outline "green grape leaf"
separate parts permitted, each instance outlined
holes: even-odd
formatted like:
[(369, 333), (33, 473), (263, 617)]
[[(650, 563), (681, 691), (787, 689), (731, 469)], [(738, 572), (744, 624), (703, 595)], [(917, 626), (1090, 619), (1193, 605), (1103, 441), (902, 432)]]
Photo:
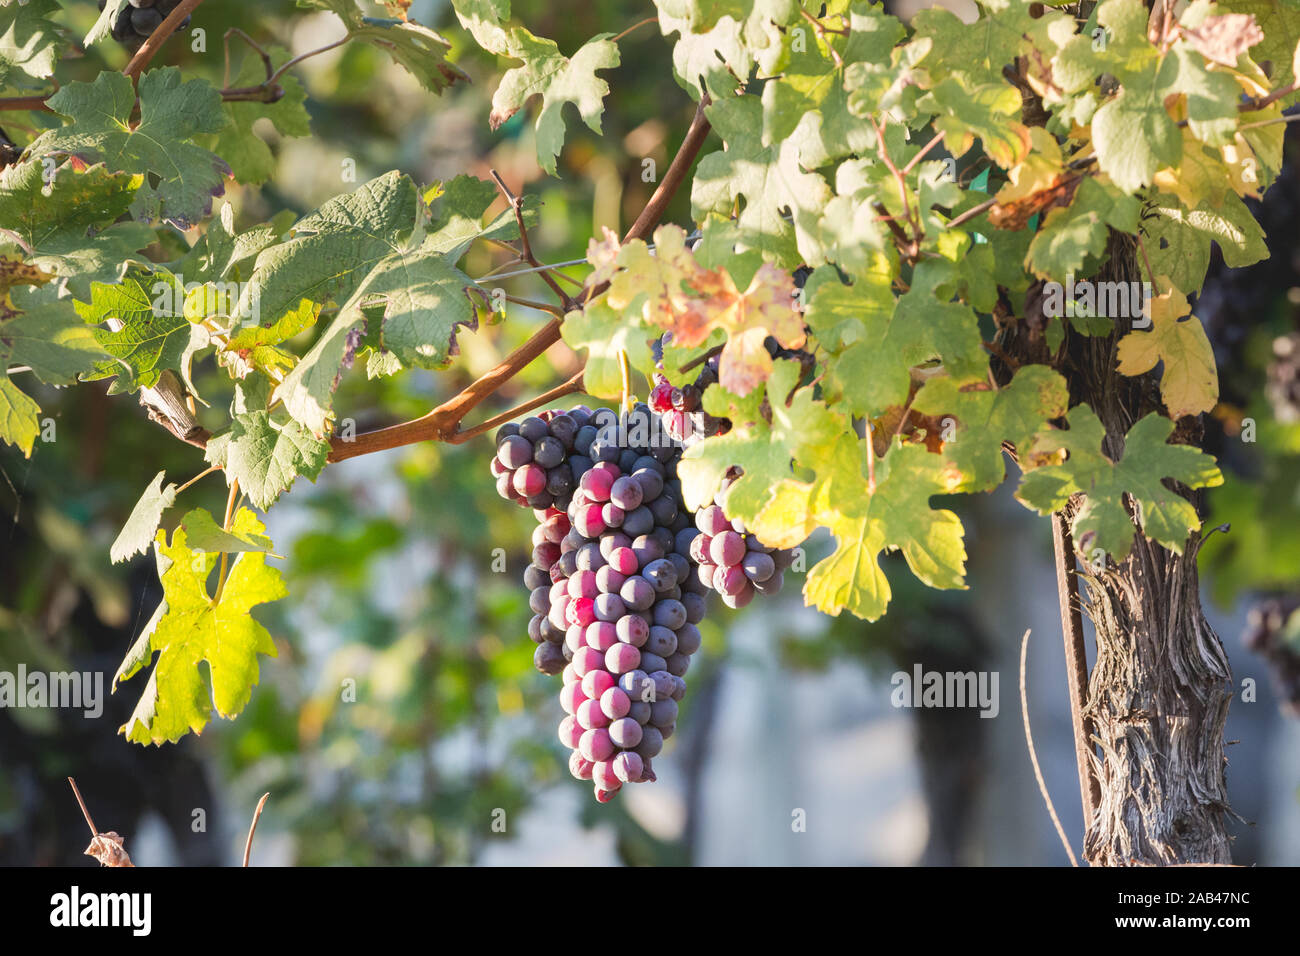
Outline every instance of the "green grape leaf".
[(1026, 448), (1046, 421), (1064, 414), (1068, 404), (1068, 391), (1065, 380), (1057, 372), (1042, 365), (1029, 365), (1021, 368), (1009, 384), (999, 390), (982, 383), (962, 388), (947, 376), (930, 378), (913, 400), (913, 408), (925, 415), (953, 417), (952, 435), (944, 440), (943, 454), (962, 476), (956, 489), (965, 492), (987, 491), (997, 487), (1006, 478), (1001, 443), (1010, 442), (1015, 448)]
[(819, 286), (808, 307), (807, 320), (811, 327), (851, 321), (855, 315), (862, 322), (853, 342), (828, 366), (831, 387), (843, 397), (852, 413), (874, 418), (890, 406), (904, 404), (910, 391), (910, 369), (940, 357), (951, 378), (960, 383), (984, 379), (987, 367), (977, 317), (969, 306), (936, 296), (936, 290), (957, 274), (956, 266), (944, 259), (927, 259), (916, 266), (911, 289), (898, 299), (894, 310), (885, 309), (880, 282), (865, 285), (863, 290), (829, 283)]
[[(305, 107), (306, 92), (292, 72), (287, 72), (276, 81), (284, 93), (275, 103), (234, 100), (222, 104), (228, 123), (218, 134), (200, 138), (200, 143), (222, 157), (228, 164), (236, 181), (245, 184), (258, 184), (267, 181), (276, 172), (275, 158), (268, 144), (254, 129), (259, 120), (266, 120), (284, 137), (302, 137), (310, 135), (310, 117)], [(240, 62), (229, 85), (236, 88), (253, 87), (265, 81), (266, 73), (262, 59), (250, 51)], [(286, 52), (273, 47), (267, 51), (275, 68), (290, 58)]]
[(145, 221), (165, 220), (184, 230), (211, 213), (213, 198), (224, 193), (224, 178), (231, 171), (223, 160), (189, 141), (199, 134), (217, 132), (225, 123), (220, 94), (210, 84), (196, 79), (182, 82), (179, 69), (168, 67), (144, 73), (139, 80), (140, 120), (135, 127), (130, 124), (136, 96), (130, 78), (120, 73), (102, 72), (93, 83), (70, 82), (49, 98), (49, 107), (71, 121), (66, 126), (46, 132), (29, 147), (32, 157), (66, 153), (105, 164), (110, 171), (136, 173), (147, 170), (158, 178), (156, 186), (146, 181), (138, 190), (131, 208), (134, 218)]
[(0, 85), (11, 85), (14, 71), (21, 71), (34, 78), (43, 78), (51, 76), (59, 59), (59, 48), (62, 44), (59, 27), (49, 16), (60, 13), (60, 5), (54, 0), (25, 0), (0, 5)]
[(428, 91), (438, 93), (457, 82), (468, 81), (464, 73), (445, 60), (451, 44), (435, 31), (409, 19), (391, 19), (366, 16), (355, 0), (298, 0), (299, 6), (328, 10), (336, 14), (347, 27), (348, 37), (384, 51), (410, 74)]
[(7, 374), (0, 374), (0, 438), (21, 450), (25, 456), (30, 457), (36, 439), (40, 434), (39, 405), (18, 387)]
[(1237, 107), (1240, 88), (1232, 76), (1220, 70), (1210, 71), (1200, 53), (1186, 45), (1178, 44), (1171, 49), (1162, 62), (1156, 82), (1158, 87), (1187, 95), (1188, 128), (1196, 138), (1211, 146), (1221, 146), (1231, 142), (1237, 129), (1239, 114)]
[(1099, 257), (1104, 253), (1110, 227), (1121, 232), (1133, 233), (1137, 231), (1141, 205), (1138, 199), (1092, 177), (1087, 177), (1081, 182), (1068, 206), (1053, 208), (1048, 212), (1029, 246), (1024, 265), (1040, 277), (1064, 282), (1068, 276), (1079, 273), (1087, 257)]
[(679, 84), (699, 98), (706, 92), (715, 100), (734, 95), (737, 88), (744, 86), (754, 68), (754, 58), (743, 38), (741, 23), (729, 16), (724, 16), (711, 28), (701, 31), (693, 30), (690, 18), (675, 15), (669, 8), (672, 4), (663, 0), (656, 0), (659, 27), (664, 37), (677, 32), (680, 38), (673, 44), (672, 57), (675, 77)]
[[(761, 96), (763, 108), (762, 145), (769, 146), (792, 137), (797, 141), (799, 161), (810, 170), (853, 154), (862, 154), (875, 149), (876, 137), (869, 124), (850, 113), (844, 71), (855, 62), (873, 64), (888, 60), (893, 48), (905, 31), (899, 20), (863, 3), (855, 3), (847, 15), (850, 32), (846, 38), (836, 34), (810, 37), (801, 49), (792, 49), (790, 61), (780, 76), (766, 83)], [(833, 47), (838, 59), (831, 57)]]
[[(154, 651), (158, 661), (129, 720), (118, 730), (131, 741), (147, 745), (174, 742), (189, 732), (201, 733), (210, 720), (214, 705), (219, 716), (230, 719), (244, 709), (259, 678), (258, 654), (278, 656), (270, 633), (250, 615), (253, 607), (282, 598), (288, 594), (279, 571), (266, 565), (266, 554), (251, 552), (239, 554), (230, 564), (228, 576), (218, 595), (209, 593), (208, 577), (218, 562), (219, 555), (190, 547), (184, 527), (174, 530), (169, 544), (161, 530), (156, 541), (166, 608), (153, 624), (146, 648), (133, 647), (114, 681), (114, 687), (146, 666)], [(249, 509), (240, 509), (232, 525), (233, 534), (262, 534), (265, 529)], [(200, 665), (207, 662), (206, 676)]]
[(570, 57), (562, 56), (555, 41), (539, 37), (522, 27), (504, 28), (500, 22), (510, 16), (509, 1), (457, 0), (452, 4), (462, 25), (471, 31), (480, 45), (490, 52), (523, 62), (505, 73), (494, 94), (489, 122), (496, 130), (538, 94), (543, 104), (536, 121), (536, 146), (539, 163), (546, 174), (555, 175), (557, 158), (565, 140), (566, 123), (563, 114), (565, 104), (573, 104), (588, 127), (600, 135), (604, 98), (610, 92), (607, 83), (596, 75), (597, 71), (616, 68), (620, 63), (618, 48), (608, 33), (591, 38)]
[(225, 460), (224, 469), (229, 480), (237, 480), (253, 505), (263, 511), (269, 508), (283, 491), (291, 487), (297, 476), (302, 475), (314, 481), (324, 466), (330, 449), (329, 443), (317, 439), (297, 421), (286, 420), (262, 410), (236, 415), (231, 425), (229, 441), (224, 450)]
[(1002, 167), (1008, 169), (1018, 164), (1030, 152), (1030, 130), (1018, 120), (1022, 106), (1021, 93), (1005, 82), (972, 87), (965, 81), (951, 76), (935, 86), (917, 102), (918, 110), (937, 114), (933, 122), (936, 130), (944, 134), (944, 143), (953, 156), (960, 157), (969, 151), (976, 138), (980, 138), (985, 153)]
[(792, 269), (803, 263), (820, 264), (825, 258), (817, 238), (820, 217), (833, 192), (819, 175), (805, 171), (798, 161), (798, 143), (791, 139), (768, 147), (761, 146), (762, 104), (755, 96), (739, 96), (711, 104), (705, 112), (724, 142), (724, 150), (707, 155), (699, 164), (692, 186), (691, 201), (694, 218), (701, 220), (713, 213), (728, 218), (738, 197), (746, 201), (736, 223), (743, 246), (761, 251), (766, 259), (776, 265)]
[(123, 326), (116, 331), (104, 328), (94, 328), (93, 337), (113, 359), (100, 363), (94, 371), (83, 376), (85, 381), (117, 376), (109, 392), (116, 394), (154, 386), (165, 369), (181, 369), (183, 354), (190, 344), (194, 328), (177, 307), (164, 307), (168, 299), (180, 306), (183, 300), (176, 278), (164, 271), (149, 276), (130, 275), (117, 285), (93, 283), (89, 302), (76, 302), (77, 311), (86, 322), (97, 325), (111, 319), (119, 320)]
[(111, 174), (100, 164), (78, 172), (70, 162), (56, 168), (52, 181), (46, 183), (42, 163), (31, 161), (10, 166), (0, 172), (0, 223), (17, 234), (29, 251), (28, 261), (66, 280), (68, 288), (77, 298), (88, 298), (92, 281), (118, 281), (131, 264), (146, 265), (148, 260), (136, 253), (154, 240), (153, 229), (142, 223), (115, 221), (126, 212), (144, 177), (140, 175)]
[(1203, 284), (1210, 259), (1210, 245), (1212, 241), (1218, 244), (1227, 265), (1232, 268), (1239, 268), (1267, 258), (1268, 252), (1262, 228), (1246, 206), (1235, 194), (1228, 192), (1216, 203), (1203, 202), (1195, 209), (1189, 210), (1171, 196), (1161, 195), (1142, 224), (1146, 250), (1155, 275), (1168, 275), (1175, 287), (1182, 289), (1198, 289)]
[(1106, 430), (1093, 411), (1084, 404), (1070, 410), (1068, 431), (1047, 427), (1038, 434), (1031, 449), (1021, 455), (1022, 466), (1063, 451), (1069, 455), (1063, 463), (1030, 467), (1023, 478), (1016, 497), (1028, 507), (1045, 515), (1063, 508), (1073, 494), (1084, 493), (1087, 499), (1071, 523), (1076, 546), (1087, 554), (1098, 548), (1120, 561), (1131, 552), (1135, 526), (1125, 506), (1125, 495), (1134, 503), (1139, 526), (1147, 537), (1179, 554), (1190, 534), (1202, 525), (1193, 505), (1162, 482), (1167, 477), (1193, 488), (1218, 486), (1223, 478), (1213, 458), (1193, 446), (1166, 443), (1175, 426), (1171, 420), (1152, 412), (1134, 424), (1125, 437), (1122, 459), (1114, 462), (1100, 451)]
[(165, 488), (161, 485), (166, 472), (160, 471), (148, 485), (110, 548), (110, 560), (116, 564), (138, 554), (144, 554), (154, 539), (163, 513), (174, 504), (178, 489), (177, 485), (170, 483)]
[(1036, 19), (1032, 16), (1028, 0), (985, 0), (979, 4), (981, 17), (973, 23), (965, 23), (950, 11), (939, 7), (921, 10), (911, 20), (917, 39), (930, 41), (930, 50), (922, 63), (936, 79), (955, 76), (972, 85), (1003, 82), (1002, 69), (1031, 47), (1048, 48), (1046, 38), (1052, 23), (1063, 16), (1056, 10)]
[(475, 313), (465, 291), (475, 283), (454, 267), (445, 249), (457, 257), (464, 252), (466, 237), (463, 220), (443, 209), (436, 233), (423, 232), (423, 206), (409, 177), (391, 171), (350, 193), (332, 198), (296, 225), (286, 240), (262, 250), (239, 302), (239, 314), (260, 315), (264, 326), (300, 310), (303, 299), (319, 304), (339, 303), (339, 312), (327, 330), (282, 383), (274, 396), (317, 436), (323, 433), (339, 377), (355, 356), (368, 315), (381, 324), (380, 343), (406, 366), (442, 368), (459, 352), (455, 334), (460, 326), (476, 328)]
[(874, 463), (875, 488), (870, 487), (865, 468), (865, 444), (851, 432), (843, 432), (830, 453), (818, 465), (816, 478), (809, 483), (787, 478), (770, 489), (764, 507), (747, 525), (762, 541), (775, 546), (792, 547), (816, 526), (826, 527), (837, 540), (835, 551), (809, 570), (804, 589), (806, 603), (826, 613), (837, 614), (846, 609), (866, 620), (876, 620), (885, 613), (891, 596), (890, 584), (878, 562), (883, 550), (900, 550), (914, 575), (934, 588), (964, 588), (965, 553), (961, 520), (951, 511), (931, 509), (929, 498), (952, 491), (943, 459), (918, 445), (895, 443), (890, 452)]
[(1131, 193), (1151, 184), (1156, 171), (1162, 167), (1179, 165), (1182, 153), (1182, 139), (1180, 131), (1165, 109), (1164, 98), (1168, 90), (1157, 83), (1156, 66), (1146, 73), (1134, 73), (1127, 77), (1119, 94), (1102, 105), (1093, 116), (1091, 131), (1100, 167), (1124, 193)]
[(539, 163), (546, 174), (555, 175), (557, 158), (565, 140), (566, 123), (563, 114), (565, 104), (573, 104), (588, 127), (599, 135), (602, 131), (601, 117), (604, 107), (603, 101), (609, 90), (607, 83), (596, 76), (597, 70), (615, 69), (621, 63), (617, 45), (610, 40), (611, 34), (601, 34), (588, 41), (571, 58), (561, 55), (554, 41), (537, 37), (521, 27), (512, 31), (512, 42), (503, 54), (523, 61), (523, 65), (506, 72), (493, 97), (490, 123), (495, 130), (517, 112), (535, 95), (542, 96), (542, 106), (536, 121), (536, 144)]
[(686, 506), (693, 511), (711, 501), (729, 467), (740, 466), (745, 473), (727, 488), (722, 503), (729, 516), (748, 522), (757, 515), (776, 484), (792, 475), (791, 459), (815, 461), (833, 447), (838, 435), (848, 429), (846, 420), (815, 399), (813, 387), (795, 390), (801, 372), (798, 362), (778, 359), (765, 389), (770, 409), (770, 423), (759, 411), (764, 392), (762, 385), (742, 398), (715, 386), (706, 391), (706, 411), (731, 418), (734, 427), (727, 433), (698, 443), (687, 450), (677, 467)]
[(188, 546), (193, 550), (212, 553), (270, 552), (273, 546), (270, 538), (248, 527), (235, 524), (227, 531), (218, 526), (210, 513), (203, 509), (193, 509), (182, 518), (178, 525), (186, 532)]
[(93, 330), (82, 322), (69, 305), (69, 300), (55, 300), (37, 304), (21, 313), (6, 319), (0, 325), (0, 362), (29, 366), (38, 379), (50, 385), (66, 385), (74, 383), (79, 375), (91, 372), (105, 357), (105, 351), (98, 344)]
[(620, 396), (622, 392), (619, 352), (626, 351), (631, 368), (649, 368), (654, 365), (649, 343), (657, 334), (609, 306), (606, 298), (602, 296), (579, 310), (573, 310), (565, 315), (561, 329), (562, 338), (572, 349), (587, 351), (583, 376), (585, 393), (595, 397), (612, 399)]

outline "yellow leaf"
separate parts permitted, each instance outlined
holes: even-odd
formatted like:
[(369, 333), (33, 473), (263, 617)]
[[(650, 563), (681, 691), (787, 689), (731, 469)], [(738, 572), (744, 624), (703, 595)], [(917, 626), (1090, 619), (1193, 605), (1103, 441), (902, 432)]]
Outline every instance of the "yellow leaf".
[(1164, 364), (1160, 385), (1161, 395), (1170, 417), (1174, 419), (1211, 410), (1217, 402), (1219, 387), (1213, 351), (1200, 320), (1191, 315), (1186, 297), (1164, 276), (1157, 278), (1157, 285), (1170, 290), (1154, 298), (1150, 305), (1150, 328), (1146, 330), (1135, 329), (1120, 341), (1118, 349), (1118, 369), (1122, 374), (1133, 376), (1148, 372), (1160, 362)]

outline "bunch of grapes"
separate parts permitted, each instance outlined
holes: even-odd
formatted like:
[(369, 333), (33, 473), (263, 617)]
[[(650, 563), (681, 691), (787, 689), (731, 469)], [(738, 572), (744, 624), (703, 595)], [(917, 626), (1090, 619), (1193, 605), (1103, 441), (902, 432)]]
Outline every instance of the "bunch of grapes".
[[(111, 36), (132, 54), (136, 53), (144, 43), (161, 25), (164, 20), (175, 8), (181, 0), (128, 0), (128, 4), (122, 8), (111, 28)], [(177, 28), (184, 29), (188, 27), (192, 17), (186, 15)], [(107, 0), (99, 0), (98, 9), (103, 12)]]
[(570, 530), (560, 544), (561, 562), (572, 554), (574, 571), (546, 592), (551, 623), (565, 622), (563, 685), (560, 698), (566, 716), (559, 727), (560, 740), (572, 750), (569, 767), (576, 778), (593, 781), (597, 799), (605, 803), (625, 784), (655, 780), (651, 762), (675, 730), (679, 702), (686, 692), (685, 673), (702, 640), (697, 626), (707, 608), (688, 558), (690, 521), (675, 472), (681, 449), (667, 438), (660, 420), (643, 404), (620, 419), (608, 413), (600, 433), (587, 448), (592, 464), (581, 476), (568, 510)]
[(1282, 699), (1284, 709), (1294, 715), (1300, 715), (1300, 644), (1287, 640), (1290, 620), (1300, 611), (1300, 596), (1291, 596), (1270, 598), (1253, 607), (1249, 613), (1243, 641), (1247, 648), (1264, 657), (1270, 668), (1274, 682)]
[[(538, 523), (533, 535), (532, 561), (523, 575), (533, 616), (529, 624), (536, 668), (547, 675), (562, 674), (560, 739), (571, 751), (569, 769), (576, 778), (593, 782), (597, 800), (607, 802), (625, 783), (654, 781), (652, 761), (675, 730), (679, 703), (686, 693), (685, 675), (702, 639), (697, 626), (707, 611), (707, 593), (717, 590), (727, 607), (742, 608), (758, 593), (778, 592), (793, 554), (767, 547), (726, 515), (717, 500), (694, 516), (686, 510), (676, 468), (684, 447), (729, 429), (731, 422), (702, 412), (702, 393), (718, 380), (718, 355), (706, 358), (694, 382), (677, 389), (657, 374), (649, 401), (620, 416), (605, 408), (546, 412), (500, 428), (491, 469), (501, 496), (534, 510)], [(730, 469), (723, 490), (741, 474)], [(665, 335), (655, 350), (661, 362)]]

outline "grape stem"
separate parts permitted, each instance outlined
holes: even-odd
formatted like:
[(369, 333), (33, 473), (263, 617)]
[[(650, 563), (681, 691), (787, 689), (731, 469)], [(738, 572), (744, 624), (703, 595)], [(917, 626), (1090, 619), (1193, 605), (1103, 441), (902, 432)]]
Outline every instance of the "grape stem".
[(249, 866), (252, 842), (262, 813), (265, 805), (270, 795), (269, 791), (261, 797), (256, 807), (246, 842), (243, 858), (243, 867), (247, 868)]
[(181, 22), (201, 4), (204, 0), (182, 0), (145, 41), (123, 70), (124, 74), (136, 81), (165, 42), (175, 33)]
[(720, 355), (725, 347), (725, 343), (713, 347), (690, 361), (681, 366), (678, 370), (679, 373), (685, 373), (703, 364), (715, 356)]
[[(515, 216), (521, 244), (520, 257), (532, 266), (540, 269), (541, 264), (532, 251), (523, 216), (523, 197), (515, 195), (506, 184), (497, 170), (493, 169), (490, 172), (498, 187), (509, 203)], [(561, 288), (549, 271), (543, 270), (539, 274), (560, 300), (566, 313), (579, 308), (578, 303)]]

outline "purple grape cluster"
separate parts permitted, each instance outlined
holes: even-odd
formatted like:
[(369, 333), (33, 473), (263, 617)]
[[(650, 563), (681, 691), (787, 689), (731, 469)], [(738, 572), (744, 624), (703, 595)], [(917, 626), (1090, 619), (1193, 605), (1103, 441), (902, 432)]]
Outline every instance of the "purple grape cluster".
[[(161, 25), (181, 0), (128, 0), (128, 4), (121, 9), (110, 30), (111, 36), (132, 54), (136, 53), (144, 43)], [(187, 28), (192, 20), (187, 15), (178, 26), (178, 30)], [(106, 0), (98, 0), (99, 11), (105, 10)]]
[(731, 608), (745, 606), (756, 593), (778, 590), (789, 554), (766, 548), (713, 505), (694, 516), (685, 507), (676, 468), (683, 449), (671, 422), (643, 403), (621, 416), (605, 408), (546, 412), (500, 428), (492, 470), (502, 497), (533, 508), (537, 518), (531, 562), (523, 575), (533, 616), (529, 624), (536, 669), (549, 675), (562, 674), (560, 739), (571, 751), (569, 769), (577, 779), (593, 781), (596, 798), (605, 803), (626, 783), (654, 781), (652, 761), (675, 730), (679, 703), (686, 693), (685, 675), (702, 639), (697, 625), (706, 615), (708, 590), (718, 590)]
[(724, 604), (733, 609), (748, 606), (756, 593), (771, 594), (778, 592), (784, 584), (784, 572), (793, 563), (793, 551), (775, 549), (762, 544), (753, 534), (747, 533), (744, 524), (738, 519), (728, 519), (719, 503), (724, 490), (738, 477), (738, 469), (733, 469), (715, 499), (715, 503), (699, 510), (695, 515), (696, 534), (690, 544), (689, 555), (697, 567), (698, 578), (704, 586), (719, 593)]
[(567, 512), (571, 529), (560, 544), (562, 556), (574, 555), (575, 572), (548, 592), (552, 622), (566, 622), (564, 653), (570, 660), (563, 670), (561, 741), (572, 750), (569, 766), (575, 778), (593, 781), (596, 798), (605, 803), (626, 783), (654, 781), (652, 761), (675, 730), (679, 702), (687, 691), (684, 676), (702, 640), (697, 625), (707, 611), (704, 594), (688, 558), (690, 522), (675, 473), (680, 448), (669, 442), (656, 415), (640, 405), (591, 442), (592, 467), (582, 475)]

